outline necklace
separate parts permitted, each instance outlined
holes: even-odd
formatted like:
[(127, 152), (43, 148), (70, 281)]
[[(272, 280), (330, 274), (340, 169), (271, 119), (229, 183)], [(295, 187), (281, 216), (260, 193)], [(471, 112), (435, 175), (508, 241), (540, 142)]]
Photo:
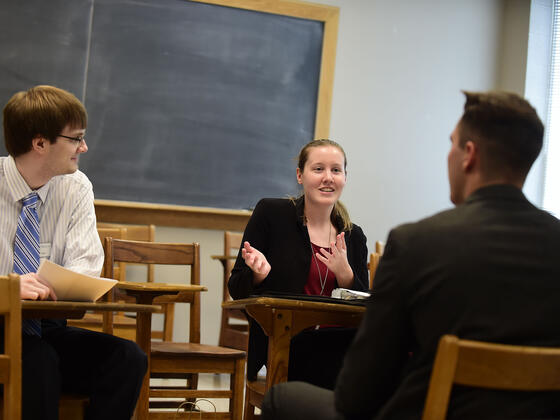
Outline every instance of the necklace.
[[(325, 273), (324, 279), (322, 278), (320, 269), (317, 258), (312, 244), (310, 240), (310, 245), (311, 251), (317, 270), (319, 278), (321, 288), (320, 295), (323, 295), (324, 289), (327, 281), (329, 270), (328, 266)], [(330, 243), (331, 232), (332, 228), (332, 224), (331, 223), (329, 230), (329, 235), (328, 242)]]

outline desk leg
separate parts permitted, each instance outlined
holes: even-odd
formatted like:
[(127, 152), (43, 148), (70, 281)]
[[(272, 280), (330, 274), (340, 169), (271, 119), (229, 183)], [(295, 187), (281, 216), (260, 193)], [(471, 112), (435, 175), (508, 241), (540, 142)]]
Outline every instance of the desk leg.
[(287, 381), (288, 373), (290, 342), (293, 332), (292, 319), (292, 310), (287, 310), (273, 309), (273, 331), (272, 335), (268, 337), (269, 342), (268, 355), (266, 388), (268, 389), (275, 384)]
[(137, 343), (140, 347), (147, 355), (148, 367), (146, 374), (143, 381), (136, 409), (137, 416), (136, 417), (137, 420), (148, 420), (149, 416), (149, 392), (150, 370), (151, 337), (151, 313), (145, 312), (137, 313), (137, 326), (136, 339)]

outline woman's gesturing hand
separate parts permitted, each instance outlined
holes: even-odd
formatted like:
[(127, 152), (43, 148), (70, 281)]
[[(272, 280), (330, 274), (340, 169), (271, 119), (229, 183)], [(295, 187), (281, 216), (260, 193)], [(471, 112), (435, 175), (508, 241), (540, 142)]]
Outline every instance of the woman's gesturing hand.
[(344, 237), (344, 231), (336, 236), (336, 242), (330, 243), (331, 252), (322, 248), (320, 253), (316, 253), (317, 258), (321, 260), (328, 268), (332, 272), (335, 274), (339, 287), (350, 288), (353, 283), (353, 272), (348, 262), (346, 245)]
[(253, 272), (254, 284), (258, 284), (262, 282), (268, 275), (271, 269), (271, 267), (266, 258), (260, 251), (252, 247), (248, 241), (245, 241), (242, 251), (242, 257), (247, 265)]

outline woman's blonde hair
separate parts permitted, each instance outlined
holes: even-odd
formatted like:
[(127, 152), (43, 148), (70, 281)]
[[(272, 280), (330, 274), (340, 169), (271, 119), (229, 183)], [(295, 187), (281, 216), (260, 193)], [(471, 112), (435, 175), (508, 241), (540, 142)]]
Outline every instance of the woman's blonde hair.
[[(303, 173), (305, 165), (308, 159), (310, 149), (316, 147), (332, 146), (337, 148), (342, 152), (344, 159), (344, 170), (346, 174), (347, 159), (345, 152), (341, 145), (334, 141), (329, 139), (317, 139), (306, 144), (301, 150), (297, 159), (299, 171)], [(343, 222), (343, 231), (350, 231), (352, 228), (352, 223), (348, 212), (346, 208), (339, 199), (337, 200), (331, 213), (331, 220), (336, 227), (337, 218), (340, 218)]]

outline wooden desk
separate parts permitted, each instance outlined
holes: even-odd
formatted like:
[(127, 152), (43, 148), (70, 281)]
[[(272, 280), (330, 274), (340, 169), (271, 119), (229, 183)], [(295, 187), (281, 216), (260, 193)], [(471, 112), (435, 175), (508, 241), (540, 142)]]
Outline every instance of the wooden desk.
[(269, 338), (266, 386), (267, 390), (274, 384), (287, 381), (288, 373), (290, 340), (295, 335), (307, 328), (322, 324), (355, 327), (359, 325), (365, 312), (365, 306), (352, 305), (267, 297), (256, 297), (222, 303), (223, 308), (243, 309), (259, 323), (265, 333)]
[[(121, 311), (138, 313), (137, 331), (143, 331), (147, 328), (149, 332), (151, 321), (151, 313), (161, 310), (160, 306), (148, 304), (139, 304), (104, 302), (84, 302), (62, 301), (36, 301), (22, 300), (21, 305), (23, 318), (63, 318), (78, 319), (83, 317), (86, 311), (92, 310), (94, 311), (111, 312)], [(150, 344), (148, 339), (148, 347), (139, 344), (142, 349), (147, 355), (149, 360), (150, 350)]]
[[(195, 285), (170, 284), (153, 282), (147, 283), (125, 282), (119, 282), (116, 287), (130, 295), (135, 297), (138, 304), (145, 305), (151, 305), (154, 299), (159, 296), (166, 295), (179, 295), (185, 293), (197, 293), (208, 290), (205, 286)], [(148, 367), (147, 372), (144, 378), (136, 409), (136, 419), (141, 420), (149, 420), (149, 389), (150, 367), (151, 341), (151, 312), (139, 312), (137, 318), (137, 325), (136, 342), (145, 352), (148, 358)]]
[(162, 309), (158, 306), (154, 305), (120, 303), (96, 302), (53, 301), (38, 301), (22, 300), (21, 305), (23, 318), (61, 318), (78, 319), (83, 317), (86, 311), (121, 311), (142, 313), (143, 312), (151, 313)]

